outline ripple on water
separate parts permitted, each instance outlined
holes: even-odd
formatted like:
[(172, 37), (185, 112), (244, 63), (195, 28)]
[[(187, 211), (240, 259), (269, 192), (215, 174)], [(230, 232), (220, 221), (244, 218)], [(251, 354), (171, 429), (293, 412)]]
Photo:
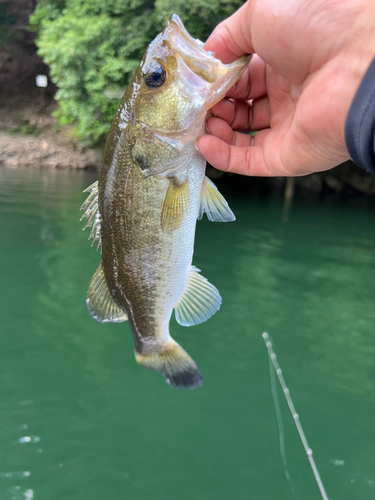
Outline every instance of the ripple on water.
[(38, 436), (24, 436), (17, 441), (22, 444), (23, 443), (37, 443), (40, 441), (40, 437)]
[(29, 489), (22, 491), (22, 488), (19, 486), (14, 486), (8, 490), (8, 495), (6, 496), (6, 500), (32, 500), (34, 497), (34, 493), (32, 489)]
[(12, 472), (0, 472), (0, 478), (15, 479), (20, 479), (25, 478), (30, 476), (32, 474), (28, 471), (14, 471)]

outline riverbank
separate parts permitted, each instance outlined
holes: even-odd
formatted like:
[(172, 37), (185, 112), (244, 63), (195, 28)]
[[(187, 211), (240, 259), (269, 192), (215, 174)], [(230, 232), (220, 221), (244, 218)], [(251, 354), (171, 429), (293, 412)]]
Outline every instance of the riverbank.
[(64, 143), (64, 137), (60, 138), (55, 134), (53, 136), (46, 134), (36, 137), (28, 136), (24, 136), (18, 133), (12, 134), (0, 132), (0, 165), (13, 168), (21, 167), (36, 168), (82, 169), (95, 169), (99, 168), (101, 156), (101, 149), (84, 149), (79, 147), (74, 144)]
[(51, 114), (56, 108), (56, 102), (51, 98), (47, 99), (42, 95), (32, 95), (24, 98), (11, 98), (4, 100), (0, 110), (2, 117), (0, 128), (0, 165), (12, 168), (22, 167), (35, 168), (86, 169), (92, 169), (99, 168), (102, 152), (101, 148), (84, 148), (76, 141), (69, 128), (61, 128)]
[[(0, 125), (0, 166), (11, 168), (23, 167), (32, 168), (85, 169), (95, 170), (99, 168), (102, 154), (102, 148), (83, 148), (75, 139), (70, 128), (60, 128), (51, 114), (56, 107), (56, 102), (52, 99), (45, 102), (40, 96), (27, 99), (9, 100), (1, 108), (3, 119)], [(375, 177), (348, 161), (332, 170), (303, 177), (295, 178), (288, 182), (288, 189), (319, 194), (335, 193), (344, 196), (375, 196)], [(225, 177), (227, 183), (236, 186), (235, 191), (247, 191), (260, 190), (266, 193), (278, 189), (284, 189), (286, 181), (282, 179), (275, 179), (245, 178), (231, 175), (220, 172), (209, 167), (208, 174), (213, 180)]]
[[(102, 148), (83, 148), (67, 138), (66, 134), (52, 133), (42, 133), (36, 137), (19, 133), (12, 133), (0, 131), (0, 166), (11, 168), (25, 167), (30, 168), (70, 169), (97, 170), (100, 165)], [(294, 190), (306, 192), (312, 192), (318, 194), (336, 193), (343, 196), (375, 196), (375, 177), (349, 162), (327, 172), (296, 178), (290, 181)], [(276, 188), (282, 189), (285, 181), (280, 179), (263, 179), (255, 178), (247, 179), (241, 178), (241, 186), (237, 187), (247, 191), (256, 188), (267, 191), (271, 191)], [(226, 175), (209, 167), (208, 173), (211, 178), (218, 179)], [(237, 184), (237, 176), (228, 176), (227, 182)]]

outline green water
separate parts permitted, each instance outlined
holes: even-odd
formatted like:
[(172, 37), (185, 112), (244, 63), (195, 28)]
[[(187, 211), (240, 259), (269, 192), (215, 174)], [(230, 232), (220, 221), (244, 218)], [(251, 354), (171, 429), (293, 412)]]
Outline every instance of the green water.
[(366, 500), (375, 498), (375, 205), (372, 201), (327, 199), (294, 201), (287, 220), (283, 220), (281, 197), (227, 196), (238, 221), (224, 225), (202, 221), (198, 224), (194, 263), (220, 291), (224, 302), (221, 310), (205, 324), (186, 329), (171, 321), (171, 334), (195, 358), (204, 376), (204, 386), (194, 391), (178, 392), (167, 385), (159, 374), (143, 370), (134, 362), (132, 338), (127, 324), (99, 324), (90, 318), (85, 307), (85, 292), (100, 256), (88, 243), (77, 210), (85, 197), (81, 191), (96, 179), (94, 174), (0, 169), (1, 278), (0, 451), (0, 500), (105, 500), (110, 499), (155, 500), (282, 500), (286, 499), (317, 500), (321, 498), (282, 393), (278, 390), (284, 425), (286, 454), (293, 487), (286, 481), (279, 448), (279, 434), (271, 393), (268, 357), (261, 335), (266, 329), (273, 338), (278, 358), (330, 500)]

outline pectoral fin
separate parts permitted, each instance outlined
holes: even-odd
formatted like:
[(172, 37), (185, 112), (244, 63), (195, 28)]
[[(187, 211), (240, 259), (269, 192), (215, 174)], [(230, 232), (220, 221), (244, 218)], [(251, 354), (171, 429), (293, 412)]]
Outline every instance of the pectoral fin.
[(105, 279), (102, 263), (101, 261), (89, 284), (86, 300), (87, 309), (93, 318), (100, 322), (115, 322), (117, 323), (126, 321), (128, 319), (127, 315), (116, 303), (110, 294), (107, 283)]
[(206, 214), (208, 219), (211, 221), (223, 222), (234, 221), (235, 217), (224, 197), (220, 193), (212, 181), (206, 177), (205, 177), (202, 185), (200, 199), (199, 213), (197, 218), (202, 219), (204, 211)]
[(198, 273), (201, 271), (192, 265), (185, 291), (181, 299), (175, 307), (175, 313), (176, 319), (181, 326), (190, 326), (202, 323), (207, 320), (220, 308), (221, 302), (221, 298), (217, 289), (205, 278)]
[(176, 177), (172, 177), (167, 191), (162, 211), (161, 220), (161, 225), (164, 232), (172, 231), (176, 229), (180, 226), (186, 215), (188, 210), (189, 198), (188, 181), (180, 182)]
[(90, 193), (85, 201), (82, 205), (80, 209), (85, 211), (80, 220), (86, 218), (87, 220), (83, 229), (84, 231), (87, 227), (91, 227), (91, 231), (88, 239), (93, 239), (91, 246), (97, 241), (97, 249), (101, 244), (100, 219), (100, 215), (98, 207), (98, 181), (97, 181), (84, 190), (84, 192), (90, 192)]

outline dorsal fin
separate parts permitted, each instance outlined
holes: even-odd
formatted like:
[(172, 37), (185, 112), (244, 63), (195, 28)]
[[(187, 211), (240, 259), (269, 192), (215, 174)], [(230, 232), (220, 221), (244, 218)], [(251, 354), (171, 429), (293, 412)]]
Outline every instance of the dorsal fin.
[(199, 211), (197, 219), (202, 219), (204, 211), (206, 214), (208, 219), (211, 221), (223, 222), (234, 221), (235, 217), (224, 197), (220, 193), (212, 181), (205, 175), (201, 190)]
[(161, 225), (164, 232), (172, 231), (176, 229), (180, 226), (186, 215), (188, 210), (189, 200), (188, 182), (186, 181), (180, 182), (176, 177), (172, 177), (166, 194), (161, 217)]
[(93, 239), (91, 246), (97, 241), (97, 248), (101, 247), (100, 215), (98, 205), (98, 181), (97, 181), (84, 190), (84, 192), (90, 192), (90, 193), (85, 201), (82, 205), (80, 209), (85, 211), (80, 220), (86, 218), (87, 220), (83, 229), (84, 231), (87, 227), (91, 227), (91, 231), (88, 239)]
[(207, 320), (220, 308), (221, 302), (221, 298), (217, 289), (205, 278), (198, 273), (201, 271), (192, 265), (184, 293), (182, 297), (175, 307), (175, 313), (176, 319), (181, 326), (190, 326), (202, 323)]
[(111, 295), (106, 281), (102, 264), (102, 260), (100, 263), (89, 284), (86, 299), (87, 308), (91, 316), (99, 322), (123, 322), (128, 319), (127, 315), (115, 302)]

